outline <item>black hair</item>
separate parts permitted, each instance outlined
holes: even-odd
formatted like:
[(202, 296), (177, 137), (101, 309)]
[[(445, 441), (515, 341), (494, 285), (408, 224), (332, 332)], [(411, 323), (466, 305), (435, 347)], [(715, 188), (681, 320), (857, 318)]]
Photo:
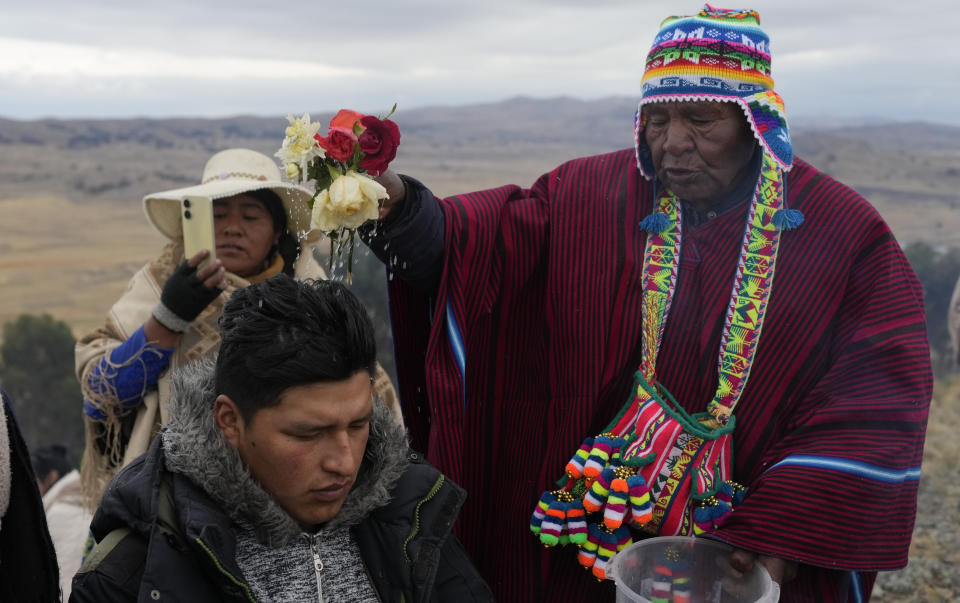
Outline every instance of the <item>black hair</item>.
[(278, 194), (270, 189), (258, 189), (246, 193), (261, 202), (265, 207), (271, 217), (275, 233), (280, 233), (280, 237), (276, 246), (270, 251), (271, 258), (274, 253), (279, 253), (284, 261), (283, 273), (293, 277), (295, 263), (301, 252), (301, 247), (296, 237), (289, 232), (287, 214), (282, 200)]
[(65, 446), (58, 444), (54, 444), (37, 448), (30, 453), (32, 467), (37, 478), (42, 479), (46, 477), (51, 471), (56, 470), (61, 478), (74, 469), (67, 456), (67, 450)]
[(365, 307), (345, 285), (332, 281), (296, 280), (284, 274), (280, 274), (259, 283), (237, 290), (225, 305), (219, 324), (222, 341), (215, 368), (215, 392), (231, 398), (238, 407), (245, 421), (249, 421), (257, 410), (279, 404), (282, 393), (290, 387), (315, 383), (343, 381), (364, 370), (372, 379), (376, 369), (376, 343), (373, 326)]

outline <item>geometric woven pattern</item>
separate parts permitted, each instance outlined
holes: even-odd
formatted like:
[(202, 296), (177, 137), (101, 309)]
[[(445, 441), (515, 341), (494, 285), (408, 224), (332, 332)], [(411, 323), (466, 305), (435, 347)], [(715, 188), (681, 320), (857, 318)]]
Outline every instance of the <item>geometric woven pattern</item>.
[[(642, 137), (644, 122), (640, 115), (645, 104), (652, 102), (677, 101), (733, 101), (741, 106), (755, 136), (766, 152), (774, 158), (782, 169), (788, 170), (792, 164), (793, 152), (782, 98), (775, 92), (771, 71), (770, 41), (759, 25), (759, 16), (755, 11), (719, 9), (707, 5), (698, 15), (668, 18), (664, 20), (648, 54), (641, 83), (642, 92), (635, 132), (638, 146), (644, 144)], [(640, 171), (647, 172), (641, 164)]]

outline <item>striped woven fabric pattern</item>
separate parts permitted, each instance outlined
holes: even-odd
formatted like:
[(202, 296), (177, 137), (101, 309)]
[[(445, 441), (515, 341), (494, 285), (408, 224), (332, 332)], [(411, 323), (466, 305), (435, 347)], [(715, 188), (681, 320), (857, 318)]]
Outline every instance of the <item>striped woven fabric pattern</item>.
[[(631, 149), (572, 161), (541, 177), (529, 190), (511, 186), (440, 200), (446, 223), (446, 254), (438, 297), (432, 301), (397, 279), (390, 281), (391, 304), (401, 396), (414, 442), (440, 469), (468, 490), (468, 500), (455, 530), (501, 601), (613, 601), (613, 584), (599, 583), (578, 567), (574, 551), (544, 549), (527, 533), (530, 511), (585, 436), (599, 432), (626, 401), (640, 360), (642, 261), (645, 237), (636, 224), (652, 210), (652, 186), (638, 173)], [(804, 212), (805, 224), (781, 235), (776, 281), (750, 379), (739, 402), (733, 442), (734, 479), (749, 488), (746, 499), (715, 536), (740, 547), (803, 562), (797, 579), (783, 587), (782, 601), (854, 601), (856, 592), (869, 594), (876, 571), (904, 567), (913, 524), (924, 431), (932, 383), (920, 285), (885, 222), (861, 196), (798, 159), (787, 177), (788, 205)], [(747, 211), (744, 204), (684, 234), (677, 289), (657, 364), (659, 381), (691, 412), (703, 411), (717, 388), (717, 352)], [(453, 321), (463, 345), (462, 374), (448, 332)]]

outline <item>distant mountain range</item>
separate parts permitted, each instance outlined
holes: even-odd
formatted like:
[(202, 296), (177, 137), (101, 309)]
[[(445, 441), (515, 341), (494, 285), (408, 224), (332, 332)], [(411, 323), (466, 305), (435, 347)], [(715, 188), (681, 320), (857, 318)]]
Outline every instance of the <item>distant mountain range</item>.
[[(137, 202), (144, 194), (197, 182), (204, 160), (219, 149), (241, 146), (272, 154), (279, 147), (286, 123), (284, 117), (243, 116), (219, 119), (153, 119), (0, 121), (0, 199), (51, 193), (78, 203), (96, 200)], [(621, 96), (587, 102), (565, 97), (546, 99), (519, 97), (500, 102), (467, 106), (401, 109), (394, 116), (404, 136), (395, 168), (423, 179), (442, 195), (512, 182), (527, 185), (540, 174), (566, 159), (628, 147), (633, 145), (632, 123), (637, 100)], [(907, 239), (926, 233), (935, 240), (960, 243), (960, 235), (940, 209), (960, 205), (960, 127), (925, 123), (877, 122), (840, 126), (850, 121), (827, 117), (799, 120), (792, 133), (798, 155), (867, 195)], [(916, 221), (915, 202), (938, 211), (934, 223), (908, 225), (898, 217), (898, 207), (914, 207), (907, 217)], [(319, 112), (312, 117), (325, 122), (333, 115)]]
[[(197, 183), (206, 160), (213, 152), (230, 147), (249, 147), (271, 155), (279, 148), (286, 124), (284, 117), (238, 117), (220, 119), (0, 120), (0, 324), (24, 312), (48, 312), (68, 322), (78, 335), (103, 322), (103, 313), (123, 290), (132, 272), (157, 253), (164, 240), (145, 221), (140, 202), (145, 194)], [(403, 134), (395, 169), (419, 178), (441, 196), (511, 183), (529, 186), (539, 176), (567, 159), (632, 147), (635, 98), (593, 100), (513, 98), (502, 102), (470, 106), (399, 110), (395, 116)], [(837, 121), (824, 118), (795, 125), (792, 133), (798, 155), (861, 192), (877, 207), (903, 244), (923, 240), (941, 246), (960, 245), (960, 128), (935, 124), (871, 123), (838, 127)], [(331, 113), (317, 113), (313, 118), (327, 122)]]

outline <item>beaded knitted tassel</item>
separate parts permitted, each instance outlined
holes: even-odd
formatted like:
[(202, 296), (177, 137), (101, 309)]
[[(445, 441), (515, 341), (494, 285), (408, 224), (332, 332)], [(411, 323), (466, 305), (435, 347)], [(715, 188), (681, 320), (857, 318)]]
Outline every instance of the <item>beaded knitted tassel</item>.
[(595, 479), (601, 474), (608, 463), (613, 450), (612, 444), (613, 440), (612, 434), (607, 433), (599, 435), (595, 439), (589, 456), (584, 466), (583, 473), (589, 479)]
[(610, 561), (614, 555), (628, 546), (633, 542), (632, 537), (629, 530), (624, 527), (619, 528), (615, 530), (609, 530), (602, 526), (599, 526), (600, 540), (595, 561), (592, 572), (597, 579), (602, 580), (607, 579), (606, 572)]
[(627, 479), (631, 516), (631, 522), (638, 527), (648, 523), (652, 518), (652, 506), (648, 487), (644, 479), (639, 475), (635, 475)]
[(581, 501), (574, 499), (569, 504), (566, 511), (566, 530), (569, 537), (569, 541), (578, 545), (584, 544), (587, 540), (587, 530), (586, 513)]
[(747, 489), (739, 483), (729, 481), (724, 483), (724, 486), (729, 486), (731, 490), (730, 499), (731, 508), (735, 508), (743, 502)]
[(567, 464), (565, 470), (568, 475), (572, 479), (577, 479), (583, 476), (584, 467), (593, 447), (594, 437), (587, 437), (571, 459)]
[(746, 491), (744, 487), (734, 482), (723, 482), (714, 496), (706, 497), (694, 511), (694, 532), (696, 536), (720, 527), (743, 499)]
[(698, 536), (710, 531), (719, 526), (731, 511), (731, 507), (726, 501), (718, 500), (716, 496), (712, 496), (702, 500), (700, 504), (694, 511), (694, 533)]
[(604, 522), (607, 528), (613, 530), (621, 526), (627, 513), (629, 498), (629, 487), (627, 481), (634, 472), (630, 469), (623, 466), (613, 469), (614, 478), (611, 482), (609, 492), (603, 512), (604, 514)]
[(555, 491), (550, 494), (553, 499), (546, 510), (541, 524), (540, 537), (540, 542), (546, 546), (554, 546), (560, 542), (560, 538), (565, 529), (566, 510), (570, 503), (562, 498), (563, 491)]
[(618, 540), (614, 532), (601, 527), (600, 530), (600, 541), (592, 571), (593, 575), (599, 580), (606, 580), (606, 570), (612, 557), (617, 553)]
[(578, 561), (585, 569), (589, 569), (594, 565), (601, 539), (601, 527), (597, 524), (590, 524), (588, 528), (587, 540), (579, 547), (578, 554)]
[(553, 493), (549, 491), (545, 491), (538, 502), (531, 517), (530, 524), (530, 530), (535, 534), (540, 534), (543, 520), (546, 516), (546, 512), (549, 507), (550, 503), (554, 501), (555, 497)]
[(616, 477), (613, 468), (608, 467), (597, 477), (590, 488), (585, 494), (583, 500), (583, 506), (589, 512), (598, 512), (602, 510), (607, 500), (612, 482)]

